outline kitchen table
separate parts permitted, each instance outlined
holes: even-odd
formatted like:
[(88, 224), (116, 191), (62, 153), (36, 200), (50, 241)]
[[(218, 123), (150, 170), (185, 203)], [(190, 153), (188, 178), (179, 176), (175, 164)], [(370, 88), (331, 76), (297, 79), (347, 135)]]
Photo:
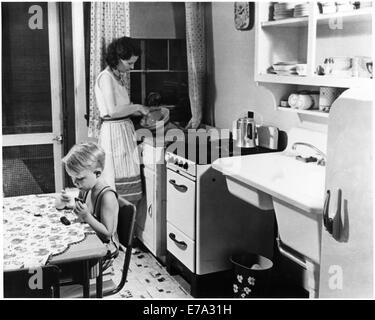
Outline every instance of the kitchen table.
[[(55, 209), (55, 194), (44, 194), (42, 195), (30, 195), (3, 199), (3, 237), (4, 261), (3, 268), (5, 272), (27, 268), (36, 268), (48, 264), (63, 265), (76, 262), (82, 262), (84, 279), (83, 288), (84, 297), (89, 297), (89, 268), (90, 262), (98, 262), (99, 270), (96, 280), (97, 297), (102, 297), (102, 277), (101, 260), (107, 254), (107, 249), (91, 227), (87, 224), (79, 222), (72, 209), (59, 210)], [(65, 225), (59, 220), (63, 215), (70, 221), (70, 225)]]

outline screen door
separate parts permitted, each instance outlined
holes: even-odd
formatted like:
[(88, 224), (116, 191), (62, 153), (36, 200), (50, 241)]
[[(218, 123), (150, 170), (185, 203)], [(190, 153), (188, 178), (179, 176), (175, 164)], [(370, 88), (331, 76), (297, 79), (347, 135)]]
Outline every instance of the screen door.
[(59, 25), (58, 11), (56, 3), (26, 2), (2, 2), (2, 118), (3, 196), (7, 197), (12, 196), (57, 192), (62, 189), (63, 169), (61, 161), (63, 148), (62, 130), (61, 76)]

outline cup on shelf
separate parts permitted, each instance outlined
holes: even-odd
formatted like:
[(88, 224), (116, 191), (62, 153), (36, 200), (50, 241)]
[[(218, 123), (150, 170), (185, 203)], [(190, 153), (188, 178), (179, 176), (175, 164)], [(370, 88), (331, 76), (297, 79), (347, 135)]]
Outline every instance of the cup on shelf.
[(298, 75), (302, 76), (306, 76), (307, 74), (307, 64), (296, 64), (296, 71)]
[(351, 69), (353, 78), (354, 77), (362, 77), (367, 78), (372, 77), (372, 61), (371, 57), (361, 56), (356, 56), (352, 58), (352, 69)]

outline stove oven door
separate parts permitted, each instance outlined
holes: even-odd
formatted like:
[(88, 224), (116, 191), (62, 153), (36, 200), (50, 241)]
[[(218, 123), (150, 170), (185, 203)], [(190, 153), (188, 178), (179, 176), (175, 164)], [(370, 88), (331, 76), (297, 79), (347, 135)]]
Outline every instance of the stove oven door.
[(195, 198), (196, 193), (195, 188), (195, 182), (169, 169), (167, 171), (167, 221), (172, 224), (192, 240), (195, 241)]
[(195, 193), (195, 182), (169, 169), (167, 171), (167, 250), (185, 265), (190, 271), (195, 272)]

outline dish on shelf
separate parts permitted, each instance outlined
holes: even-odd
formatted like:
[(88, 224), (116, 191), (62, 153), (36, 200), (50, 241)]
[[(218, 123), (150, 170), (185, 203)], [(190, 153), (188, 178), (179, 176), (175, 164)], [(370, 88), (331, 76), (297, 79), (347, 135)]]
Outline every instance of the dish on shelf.
[(347, 12), (354, 11), (354, 9), (355, 9), (353, 5), (348, 3), (349, 4), (337, 4), (336, 7), (337, 12)]
[(308, 16), (308, 3), (302, 3), (304, 4), (299, 4), (295, 5), (294, 12), (293, 16), (295, 17), (299, 17)]
[(297, 75), (299, 74), (294, 70), (295, 71), (274, 71), (275, 74), (284, 76)]
[(349, 77), (353, 74), (352, 73), (351, 69), (353, 64), (352, 61), (354, 60), (350, 57), (342, 56), (338, 56), (334, 57), (329, 57), (324, 59), (324, 61), (323, 65), (318, 66), (318, 71), (316, 72), (320, 75), (333, 75), (343, 77)]
[(308, 94), (291, 94), (288, 99), (288, 103), (292, 109), (306, 110), (309, 109), (313, 106), (314, 102), (313, 98)]
[(294, 3), (282, 2), (280, 3), (275, 3), (273, 6), (274, 10), (273, 15), (273, 19), (275, 20), (279, 20), (287, 18), (293, 17), (293, 15)]
[(296, 64), (273, 64), (272, 66), (275, 72), (276, 71), (295, 71), (296, 69)]
[(309, 91), (305, 90), (299, 92), (290, 94), (288, 98), (288, 105), (293, 109), (306, 110), (311, 109), (315, 109), (315, 110), (319, 109), (319, 92), (313, 91)]
[(297, 74), (296, 69), (298, 64), (299, 65), (298, 61), (292, 61), (288, 62), (279, 62), (272, 65), (270, 69), (271, 69), (271, 73), (274, 73), (280, 75), (295, 75)]
[(280, 3), (275, 3), (274, 5), (274, 9), (277, 10), (293, 10), (296, 4), (295, 2), (278, 2)]

